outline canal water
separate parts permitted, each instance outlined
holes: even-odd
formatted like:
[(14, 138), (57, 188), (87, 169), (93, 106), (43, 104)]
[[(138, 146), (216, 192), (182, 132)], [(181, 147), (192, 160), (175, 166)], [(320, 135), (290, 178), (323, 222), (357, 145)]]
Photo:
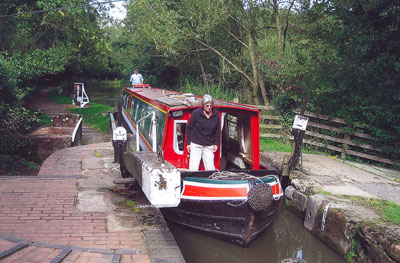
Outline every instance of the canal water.
[(262, 235), (252, 242), (248, 248), (243, 248), (237, 245), (228, 243), (211, 237), (194, 230), (189, 229), (174, 223), (168, 223), (169, 226), (182, 252), (187, 263), (274, 263), (344, 263), (343, 258), (338, 255), (312, 235), (311, 232), (304, 228), (301, 220), (289, 210), (286, 208), (282, 199), (272, 225), (264, 231)]
[(85, 84), (85, 90), (89, 98), (90, 102), (108, 105), (112, 107), (116, 107), (118, 106), (118, 102), (122, 94), (122, 92), (123, 88), (118, 86), (112, 85), (107, 85), (101, 84), (103, 85), (88, 83), (90, 84)]
[[(246, 263), (345, 263), (344, 259), (337, 254), (311, 234), (311, 232), (304, 228), (303, 223), (298, 217), (285, 207), (283, 199), (280, 204), (272, 225), (259, 237), (252, 243), (248, 249), (213, 238), (204, 234), (170, 222), (168, 224), (180, 248), (187, 263), (233, 263), (237, 262)], [(85, 85), (85, 88), (91, 102), (105, 104), (114, 107), (118, 106), (118, 101), (122, 93), (122, 87), (118, 87), (103, 85), (89, 86)]]

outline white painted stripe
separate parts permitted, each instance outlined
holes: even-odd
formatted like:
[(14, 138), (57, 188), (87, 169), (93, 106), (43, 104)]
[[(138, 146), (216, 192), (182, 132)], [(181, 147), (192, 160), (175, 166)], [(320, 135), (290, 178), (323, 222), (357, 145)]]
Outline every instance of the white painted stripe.
[(125, 121), (128, 125), (131, 130), (132, 133), (136, 135), (136, 130), (130, 122), (130, 118), (128, 116), (127, 117), (125, 112), (126, 111), (122, 110), (122, 115)]

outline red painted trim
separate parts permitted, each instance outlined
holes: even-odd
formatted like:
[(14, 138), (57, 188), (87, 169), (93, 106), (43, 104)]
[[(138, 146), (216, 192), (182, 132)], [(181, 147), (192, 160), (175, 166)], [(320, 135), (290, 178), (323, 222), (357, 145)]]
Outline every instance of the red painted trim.
[(226, 198), (233, 197), (247, 197), (247, 189), (246, 187), (234, 188), (221, 188), (203, 187), (199, 186), (189, 185), (186, 184), (184, 190), (185, 191), (181, 194), (184, 196), (207, 197), (228, 197)]
[(260, 139), (259, 132), (260, 134), (259, 127), (259, 111), (258, 111), (256, 116), (252, 116), (251, 119), (251, 125), (252, 149), (252, 153), (253, 169), (257, 170), (261, 167), (259, 167), (260, 157), (260, 144), (259, 137)]

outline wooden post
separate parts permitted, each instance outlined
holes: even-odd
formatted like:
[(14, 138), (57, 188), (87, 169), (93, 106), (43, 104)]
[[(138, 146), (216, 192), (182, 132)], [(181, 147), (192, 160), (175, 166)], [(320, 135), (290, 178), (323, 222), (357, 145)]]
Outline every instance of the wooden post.
[[(292, 156), (289, 161), (289, 171), (293, 170), (298, 166), (301, 154), (301, 148), (303, 143), (303, 139), (305, 134), (305, 130), (293, 129), (292, 131), (294, 138), (294, 144), (295, 142), (294, 150)], [(303, 102), (302, 108), (300, 114), (300, 115), (304, 115), (305, 109), (310, 96), (310, 92), (308, 92)]]
[[(343, 145), (341, 154), (341, 158), (345, 159), (344, 158), (346, 157), (348, 149), (348, 145), (346, 144), (341, 144)], [(347, 142), (348, 140), (349, 142), (350, 138), (349, 134), (344, 134), (344, 138)]]

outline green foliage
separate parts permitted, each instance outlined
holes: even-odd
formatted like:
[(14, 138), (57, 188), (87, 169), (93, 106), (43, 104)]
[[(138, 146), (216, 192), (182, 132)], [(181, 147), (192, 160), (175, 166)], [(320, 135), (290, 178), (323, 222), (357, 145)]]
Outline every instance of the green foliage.
[(0, 120), (0, 173), (13, 173), (14, 170), (21, 166), (30, 164), (26, 162), (19, 162), (24, 159), (20, 155), (24, 154), (24, 150), (30, 143), (23, 135), (40, 125), (42, 112), (38, 111), (30, 111), (23, 107), (23, 100), (32, 92), (33, 88), (29, 87), (19, 88), (18, 84), (21, 82), (20, 78), (20, 73), (15, 61), (11, 61), (0, 54), (0, 90), (2, 95), (0, 98), (0, 116), (3, 116)]
[(388, 222), (391, 222), (399, 226), (400, 226), (400, 205), (391, 201), (380, 199), (370, 199), (365, 201), (367, 205), (376, 209), (380, 212), (380, 215), (382, 219)]
[(131, 210), (136, 214), (142, 214), (143, 212), (144, 211), (140, 208), (136, 207)]
[(133, 201), (128, 199), (122, 199), (117, 203), (120, 205), (126, 206), (132, 209), (132, 212), (136, 214), (142, 214), (143, 212), (144, 211), (140, 208), (136, 207), (137, 204)]
[(272, 102), (276, 110), (279, 112), (281, 125), (283, 126), (282, 131), (283, 134), (289, 135), (291, 134), (292, 126), (294, 118), (294, 111), (296, 107), (296, 101), (287, 93), (281, 93), (276, 96)]
[(72, 113), (79, 114), (83, 115), (83, 121), (86, 123), (92, 128), (103, 133), (108, 133), (109, 131), (109, 118), (108, 114), (112, 109), (111, 107), (106, 105), (93, 103), (91, 103), (87, 106), (83, 108), (79, 108), (69, 109)]
[[(347, 252), (344, 257), (347, 263), (361, 263), (365, 257), (365, 255), (363, 251), (361, 246), (360, 239), (356, 233), (356, 236), (352, 238), (351, 243), (351, 247)], [(358, 224), (355, 228), (356, 230), (356, 232), (358, 232), (360, 227)]]
[(131, 200), (126, 200), (125, 203), (127, 206), (132, 207), (132, 208), (136, 206), (135, 202)]
[(43, 126), (44, 125), (48, 126), (51, 125), (51, 120), (50, 116), (49, 116), (43, 112), (39, 110), (38, 113), (38, 118), (40, 119), (40, 123), (39, 126)]
[(184, 93), (191, 93), (196, 95), (203, 96), (204, 94), (208, 94), (212, 96), (214, 99), (218, 99), (228, 101), (233, 101), (234, 99), (238, 99), (240, 103), (245, 103), (247, 102), (243, 101), (244, 98), (239, 94), (242, 93), (238, 90), (228, 89), (223, 88), (221, 85), (213, 85), (209, 87), (207, 87), (197, 83), (187, 83), (183, 86), (182, 86), (180, 91)]

